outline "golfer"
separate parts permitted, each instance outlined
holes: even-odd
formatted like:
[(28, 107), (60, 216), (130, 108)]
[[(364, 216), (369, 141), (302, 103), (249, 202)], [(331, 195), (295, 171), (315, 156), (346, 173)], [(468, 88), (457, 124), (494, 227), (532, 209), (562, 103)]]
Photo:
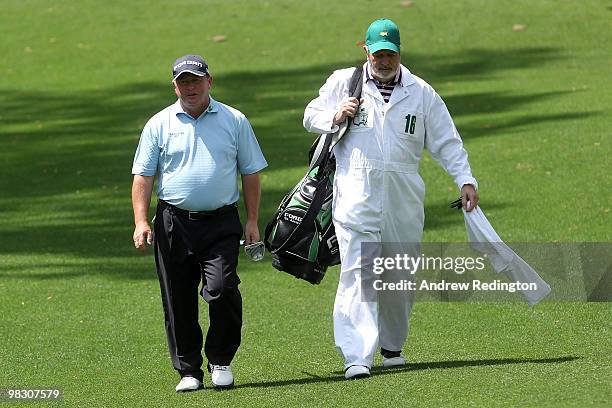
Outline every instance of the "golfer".
[[(248, 120), (241, 112), (213, 99), (210, 94), (213, 79), (203, 58), (197, 55), (186, 55), (175, 60), (172, 70), (172, 81), (178, 100), (152, 117), (143, 129), (132, 167), (133, 179), (132, 198), (135, 221), (133, 239), (136, 249), (143, 250), (153, 243), (164, 313), (168, 345), (173, 365), (182, 379), (176, 387), (176, 392), (193, 391), (203, 387), (202, 331), (198, 321), (198, 287), (202, 281), (201, 295), (208, 304), (210, 322), (204, 348), (213, 387), (232, 387), (234, 380), (230, 365), (241, 342), (242, 302), (238, 287), (240, 280), (236, 272), (240, 241), (243, 231), (237, 209), (239, 194), (237, 180), (240, 172), (247, 217), (244, 233), (246, 245), (259, 241), (258, 218), (260, 194), (259, 172), (267, 165)], [(147, 218), (155, 176), (157, 176), (157, 208), (152, 231)]]
[(405, 361), (402, 350), (408, 334), (412, 297), (410, 292), (392, 293), (381, 292), (365, 302), (361, 297), (361, 282), (372, 277), (361, 276), (361, 256), (378, 256), (382, 254), (361, 254), (361, 243), (379, 243), (383, 256), (386, 242), (417, 243), (421, 241), (424, 222), (424, 184), (418, 172), (423, 149), (427, 149), (432, 156), (453, 178), (461, 192), (463, 208), (470, 212), (478, 203), (477, 184), (472, 174), (462, 142), (444, 102), (432, 87), (400, 63), (400, 33), (396, 24), (387, 18), (373, 21), (366, 31), (364, 48), (367, 59), (363, 66), (363, 87), (361, 100), (348, 97), (348, 82), (355, 68), (336, 70), (321, 88), (318, 97), (310, 102), (304, 112), (304, 126), (309, 131), (319, 133), (333, 133), (348, 116), (352, 122), (349, 133), (334, 147), (336, 170), (334, 183), (333, 220), (339, 243), (341, 259), (341, 273), (333, 311), (335, 343), (343, 358), (346, 378), (369, 377), (377, 347), (381, 350), (383, 366), (404, 365)]

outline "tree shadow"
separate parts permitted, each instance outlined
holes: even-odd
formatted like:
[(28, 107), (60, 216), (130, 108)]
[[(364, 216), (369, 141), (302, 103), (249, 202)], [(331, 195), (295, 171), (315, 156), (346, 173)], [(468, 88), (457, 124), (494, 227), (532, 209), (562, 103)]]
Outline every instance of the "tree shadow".
[[(561, 356), (563, 357), (536, 359), (520, 358), (488, 359), (472, 360), (461, 360), (430, 362), (410, 363), (400, 367), (385, 368), (379, 367), (374, 367), (371, 371), (372, 377), (394, 374), (401, 372), (409, 372), (434, 369), (448, 369), (470, 367), (491, 366), (521, 364), (556, 364), (574, 361), (581, 358), (576, 356)], [(279, 381), (268, 381), (237, 384), (234, 388), (270, 388), (294, 385), (303, 385), (346, 381), (343, 371), (335, 371), (333, 375), (319, 376), (305, 372), (302, 373), (308, 376), (307, 378), (294, 379)]]
[[(31, 91), (18, 89), (0, 89), (0, 103), (3, 107), (0, 140), (2, 147), (0, 182), (2, 212), (0, 232), (0, 254), (34, 255), (47, 254), (93, 257), (113, 256), (128, 259), (139, 256), (131, 247), (132, 217), (130, 201), (131, 165), (142, 127), (152, 115), (175, 100), (170, 83), (141, 82), (84, 92), (70, 89), (60, 92)], [(308, 135), (301, 125), (304, 108), (333, 69), (354, 65), (356, 60), (292, 69), (278, 69), (262, 72), (241, 72), (216, 75), (212, 96), (243, 111), (251, 121), (269, 163), (268, 174), (306, 171), (307, 151), (315, 135)], [(525, 116), (523, 112), (528, 105), (563, 97), (568, 91), (514, 93), (497, 91), (476, 93), (452, 94), (445, 99), (465, 138), (504, 134), (515, 128), (553, 121), (582, 120), (595, 113), (549, 112)], [(424, 72), (425, 79), (437, 88), (447, 82), (470, 81), (503, 76), (509, 70), (523, 70), (553, 62), (564, 57), (559, 48), (519, 48), (510, 50), (474, 49), (447, 55), (411, 54), (403, 59), (415, 73)], [(272, 176), (264, 182), (261, 212), (261, 228), (275, 210), (280, 200), (298, 180), (276, 179)], [(441, 204), (428, 207), (427, 228), (442, 228), (448, 222), (454, 222), (453, 214)], [(109, 267), (97, 269), (101, 273), (122, 278), (151, 277), (149, 271), (144, 269), (131, 273)], [(504, 121), (488, 120), (488, 116), (502, 112), (508, 114)]]
[(525, 70), (530, 68), (544, 65), (565, 58), (560, 48), (548, 47), (524, 47), (522, 48), (500, 49), (472, 48), (465, 49), (455, 54), (430, 55), (425, 53), (421, 54), (409, 54), (409, 62), (413, 72), (429, 81), (458, 81), (491, 79), (500, 76), (504, 71), (515, 70)]

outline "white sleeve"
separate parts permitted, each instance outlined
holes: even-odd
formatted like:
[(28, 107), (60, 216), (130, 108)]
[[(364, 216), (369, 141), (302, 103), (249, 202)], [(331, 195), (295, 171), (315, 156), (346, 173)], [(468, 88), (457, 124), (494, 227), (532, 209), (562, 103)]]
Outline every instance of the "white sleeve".
[(472, 175), (467, 153), (463, 146), (462, 140), (455, 126), (446, 106), (440, 96), (431, 88), (432, 96), (429, 106), (425, 113), (426, 117), (425, 122), (425, 146), (436, 162), (452, 177), (459, 188), (466, 184), (470, 184), (478, 189), (477, 181)]
[(309, 132), (318, 133), (332, 133), (338, 130), (338, 126), (332, 125), (334, 116), (344, 98), (348, 97), (348, 80), (352, 74), (353, 69), (347, 69), (335, 71), (327, 80), (323, 86), (319, 89), (319, 96), (310, 102), (307, 106), (304, 113), (303, 125)]

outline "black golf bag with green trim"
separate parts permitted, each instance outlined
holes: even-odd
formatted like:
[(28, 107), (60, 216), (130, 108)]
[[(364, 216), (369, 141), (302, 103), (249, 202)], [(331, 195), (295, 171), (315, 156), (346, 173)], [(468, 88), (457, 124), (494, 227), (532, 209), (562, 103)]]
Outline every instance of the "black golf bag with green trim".
[[(320, 135), (311, 148), (309, 169), (297, 185), (284, 197), (272, 219), (266, 226), (264, 239), (267, 250), (272, 254), (272, 264), (274, 268), (314, 284), (320, 283), (328, 267), (340, 263), (339, 249), (332, 218), (333, 183), (335, 170), (335, 159), (332, 153), (332, 148), (346, 132), (350, 124), (347, 119), (336, 133)], [(361, 94), (362, 76), (362, 67), (358, 66), (349, 81), (349, 95), (359, 98)]]

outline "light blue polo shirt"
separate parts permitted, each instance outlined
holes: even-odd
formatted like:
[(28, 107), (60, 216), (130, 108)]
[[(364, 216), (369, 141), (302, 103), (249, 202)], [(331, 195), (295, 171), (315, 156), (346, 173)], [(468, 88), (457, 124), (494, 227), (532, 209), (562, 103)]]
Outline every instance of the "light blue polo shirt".
[(238, 174), (253, 174), (265, 168), (267, 164), (251, 126), (244, 114), (234, 108), (214, 100), (211, 96), (209, 108), (196, 120), (185, 112), (180, 104), (180, 100), (156, 114), (149, 120), (143, 129), (133, 163), (132, 174), (146, 176), (158, 176), (157, 194), (159, 198), (182, 209), (198, 211), (211, 210), (236, 202), (239, 198), (238, 181)]

